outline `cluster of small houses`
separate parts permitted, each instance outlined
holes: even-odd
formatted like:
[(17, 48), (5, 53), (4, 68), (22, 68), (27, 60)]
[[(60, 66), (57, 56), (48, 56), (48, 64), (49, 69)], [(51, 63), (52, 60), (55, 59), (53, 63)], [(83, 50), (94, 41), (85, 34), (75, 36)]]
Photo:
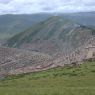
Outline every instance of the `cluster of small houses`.
[(82, 47), (77, 49), (71, 53), (66, 55), (63, 54), (63, 57), (61, 54), (61, 57), (59, 53), (58, 58), (55, 58), (57, 59), (53, 61), (56, 63), (57, 65), (57, 63), (63, 65), (61, 66), (72, 64), (73, 65), (77, 65), (81, 64), (85, 61), (94, 61), (95, 59), (95, 46), (88, 44), (90, 45), (85, 46), (87, 47)]
[[(16, 49), (12, 49), (3, 47), (0, 47), (0, 77), (3, 73), (4, 75), (4, 69), (3, 71), (2, 67), (6, 66), (7, 68), (8, 64), (12, 64), (12, 62), (16, 64), (13, 66), (17, 66), (16, 65), (20, 68), (17, 68), (16, 73), (19, 73), (20, 70), (21, 73), (25, 72), (23, 73), (34, 71), (38, 71), (45, 70), (51, 68), (57, 67), (59, 66), (63, 66), (67, 64), (67, 65), (70, 64), (76, 65), (80, 64), (84, 61), (91, 61), (95, 60), (95, 46), (91, 45), (90, 45), (86, 46), (86, 47), (82, 49), (78, 49), (71, 53), (71, 54), (64, 56), (66, 55), (61, 55), (59, 54), (60, 56), (57, 55), (55, 58), (52, 58), (52, 57), (45, 54), (35, 53), (28, 53), (30, 52), (21, 53), (21, 49), (20, 51)], [(14, 70), (15, 72), (14, 68), (10, 68), (11, 73), (13, 73)], [(20, 65), (17, 65), (19, 64), (15, 62), (20, 62)], [(30, 67), (30, 63), (32, 64), (33, 62), (33, 66), (31, 65)], [(27, 63), (29, 65), (24, 65)], [(16, 56), (15, 57), (15, 58), (12, 57)], [(6, 59), (7, 57), (7, 61)]]
[(70, 58), (73, 59), (72, 62), (72, 63), (75, 62), (79, 62), (90, 61), (94, 61), (95, 59), (95, 46), (88, 44), (90, 45), (88, 45), (82, 49), (78, 50), (77, 50), (73, 53), (74, 55), (75, 56)]

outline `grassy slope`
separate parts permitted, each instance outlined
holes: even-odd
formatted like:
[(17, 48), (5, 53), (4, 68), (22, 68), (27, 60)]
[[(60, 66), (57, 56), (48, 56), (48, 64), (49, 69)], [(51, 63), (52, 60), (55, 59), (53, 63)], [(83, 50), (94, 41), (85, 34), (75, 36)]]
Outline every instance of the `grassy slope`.
[(25, 74), (23, 75), (14, 76), (7, 78), (7, 79), (0, 82), (0, 95), (95, 95), (95, 62), (89, 62), (75, 68), (68, 67), (62, 68), (58, 68), (49, 70), (36, 73)]
[[(53, 41), (53, 39), (56, 43), (58, 41), (63, 44), (63, 43), (64, 42), (65, 43), (70, 43), (70, 46), (68, 47), (76, 46), (74, 47), (79, 47), (79, 46), (84, 44), (84, 42), (88, 37), (92, 36), (92, 33), (95, 32), (93, 29), (93, 31), (87, 27), (81, 26), (72, 21), (70, 21), (64, 18), (57, 16), (53, 16), (46, 20), (37, 24), (32, 27), (30, 27), (30, 29), (25, 30), (27, 31), (21, 32), (21, 33), (14, 36), (10, 39), (9, 39), (7, 43), (9, 47), (18, 47), (22, 45), (24, 43), (31, 43), (32, 45), (32, 41), (36, 41), (35, 42), (39, 40), (44, 41), (44, 40)], [(62, 40), (64, 41), (62, 42), (61, 39)]]

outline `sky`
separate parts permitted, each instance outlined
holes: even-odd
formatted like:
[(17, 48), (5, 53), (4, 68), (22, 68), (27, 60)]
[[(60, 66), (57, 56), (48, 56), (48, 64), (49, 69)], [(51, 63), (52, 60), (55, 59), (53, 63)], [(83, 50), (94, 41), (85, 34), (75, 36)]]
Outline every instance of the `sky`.
[(48, 12), (53, 13), (55, 12), (58, 13), (56, 12), (61, 13), (67, 13), (78, 12), (82, 12), (95, 11), (95, 0), (0, 0), (0, 14), (30, 14), (44, 12)]

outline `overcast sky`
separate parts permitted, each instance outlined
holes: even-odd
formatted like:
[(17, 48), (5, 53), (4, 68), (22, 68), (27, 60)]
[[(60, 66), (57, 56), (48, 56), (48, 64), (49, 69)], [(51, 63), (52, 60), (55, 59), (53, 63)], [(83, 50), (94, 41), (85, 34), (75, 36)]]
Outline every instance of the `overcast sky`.
[(84, 12), (91, 11), (95, 11), (95, 0), (0, 0), (0, 14), (25, 14), (23, 13), (28, 14), (34, 13), (45, 12), (63, 12), (61, 13), (68, 12)]

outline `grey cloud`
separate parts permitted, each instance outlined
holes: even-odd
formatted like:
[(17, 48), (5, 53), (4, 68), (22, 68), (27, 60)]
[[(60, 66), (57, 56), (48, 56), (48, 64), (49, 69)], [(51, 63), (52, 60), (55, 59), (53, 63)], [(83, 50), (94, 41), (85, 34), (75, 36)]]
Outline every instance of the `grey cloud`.
[(83, 11), (81, 12), (86, 11), (95, 11), (95, 1), (93, 0), (0, 0), (0, 14), (3, 14), (8, 13), (12, 14), (16, 13), (14, 14), (27, 13), (25, 14), (29, 13), (33, 13), (44, 12), (79, 12)]
[(13, 0), (0, 0), (1, 5), (2, 4), (6, 4), (12, 1)]
[(46, 11), (51, 11), (55, 9), (51, 7), (50, 7), (44, 7), (43, 10)]

